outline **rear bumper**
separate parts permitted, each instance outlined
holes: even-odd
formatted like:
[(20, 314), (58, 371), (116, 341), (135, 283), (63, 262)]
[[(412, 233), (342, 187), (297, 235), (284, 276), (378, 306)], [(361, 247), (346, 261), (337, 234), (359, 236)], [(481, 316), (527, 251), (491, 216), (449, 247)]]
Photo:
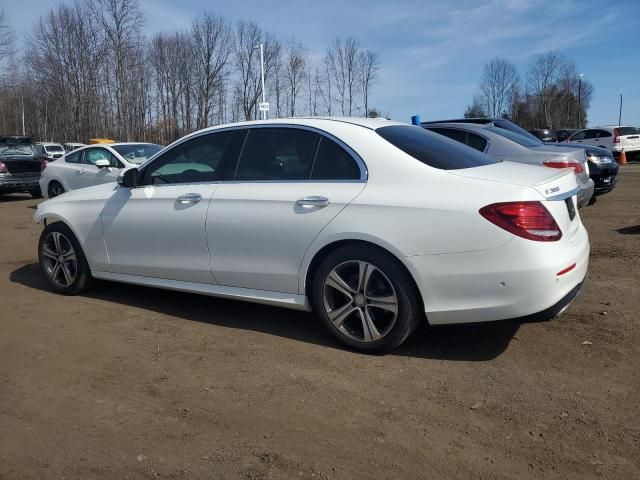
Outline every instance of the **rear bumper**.
[[(476, 252), (410, 257), (405, 257), (405, 262), (415, 278), (422, 296), (428, 321), (431, 325), (489, 322), (502, 320), (521, 319), (528, 321), (553, 316), (566, 307), (578, 293), (587, 273), (590, 246), (585, 228), (581, 225), (575, 237), (557, 242), (536, 242), (515, 238), (497, 249)], [(573, 269), (561, 275), (557, 274), (573, 265)]]
[(4, 193), (17, 192), (25, 192), (39, 188), (40, 175), (24, 177), (16, 175), (6, 174), (2, 174), (0, 177), (0, 192)]
[(594, 181), (596, 193), (605, 193), (611, 191), (614, 187), (617, 181), (618, 168), (618, 164), (605, 164), (599, 165), (590, 163), (590, 178)]
[(577, 205), (579, 209), (589, 204), (589, 202), (593, 196), (595, 192), (595, 185), (593, 180), (589, 178), (587, 182), (583, 184), (580, 184), (580, 189), (577, 194)]

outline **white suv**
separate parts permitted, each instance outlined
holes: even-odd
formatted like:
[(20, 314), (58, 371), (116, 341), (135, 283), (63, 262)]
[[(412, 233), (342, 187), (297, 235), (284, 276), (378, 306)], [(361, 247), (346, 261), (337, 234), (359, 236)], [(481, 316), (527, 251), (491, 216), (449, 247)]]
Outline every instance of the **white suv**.
[(590, 145), (603, 147), (609, 149), (617, 159), (621, 152), (624, 148), (625, 154), (640, 155), (640, 134), (637, 128), (632, 126), (604, 126), (581, 130), (569, 137), (568, 142), (573, 143)]

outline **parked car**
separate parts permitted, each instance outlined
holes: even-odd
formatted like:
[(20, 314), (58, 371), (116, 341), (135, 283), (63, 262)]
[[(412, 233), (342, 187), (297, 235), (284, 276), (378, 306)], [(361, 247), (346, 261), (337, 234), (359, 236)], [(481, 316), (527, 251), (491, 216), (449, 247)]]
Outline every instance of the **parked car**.
[(9, 193), (22, 192), (28, 192), (34, 197), (41, 197), (39, 185), (40, 174), (46, 164), (43, 161), (36, 158), (35, 149), (30, 137), (26, 136), (0, 136), (0, 195)]
[(584, 149), (578, 149), (544, 144), (535, 138), (531, 139), (513, 131), (497, 127), (492, 123), (483, 124), (447, 123), (440, 123), (431, 122), (421, 125), (426, 129), (460, 142), (500, 160), (538, 165), (553, 168), (573, 168), (580, 187), (578, 195), (578, 206), (583, 207), (589, 203), (594, 193), (594, 183), (589, 177), (588, 165)]
[(509, 120), (502, 118), (461, 118), (457, 119), (422, 122), (421, 124), (423, 127), (435, 123), (469, 123), (483, 125), (491, 124), (497, 128), (499, 128), (507, 130), (525, 137), (539, 144), (545, 144), (540, 139), (526, 130)]
[(556, 136), (556, 140), (559, 142), (563, 142), (567, 141), (569, 137), (578, 131), (580, 130), (578, 129), (557, 129), (555, 130)]
[(546, 143), (550, 142), (554, 142), (558, 141), (557, 134), (555, 130), (551, 129), (533, 129), (528, 131), (537, 138)]
[(610, 192), (614, 188), (617, 181), (617, 176), (619, 168), (617, 161), (613, 157), (611, 151), (605, 148), (597, 147), (587, 147), (586, 152), (589, 168), (589, 173), (590, 177), (594, 182), (596, 194), (602, 194)]
[(121, 169), (139, 165), (162, 149), (160, 145), (147, 143), (113, 143), (82, 147), (73, 151), (56, 161), (48, 165), (40, 180), (40, 187), (46, 198), (52, 198), (68, 191), (104, 183), (115, 182)]
[(116, 184), (106, 184), (71, 192), (40, 204), (34, 218), (45, 225), (38, 247), (41, 268), (53, 290), (72, 295), (88, 289), (97, 278), (314, 311), (336, 339), (355, 349), (368, 352), (388, 350), (402, 344), (424, 317), (432, 324), (482, 322), (515, 318), (524, 321), (549, 319), (564, 309), (579, 292), (588, 268), (589, 238), (576, 210), (577, 182), (571, 170), (554, 170), (510, 162), (500, 162), (480, 152), (425, 129), (396, 122), (358, 118), (301, 118), (247, 122), (205, 129), (178, 140), (143, 165), (125, 170)]
[(65, 143), (64, 142), (63, 147), (66, 153), (68, 153), (74, 150), (82, 147), (86, 145), (87, 144), (81, 143), (76, 143), (70, 142), (72, 143)]
[(35, 146), (36, 155), (41, 159), (49, 161), (62, 157), (65, 153), (64, 148), (60, 144), (48, 142), (37, 142)]
[(591, 145), (606, 148), (612, 152), (615, 158), (618, 158), (623, 149), (628, 157), (634, 157), (640, 154), (640, 134), (637, 128), (632, 126), (604, 126), (600, 127), (590, 128), (581, 130), (569, 137), (569, 142), (582, 145)]

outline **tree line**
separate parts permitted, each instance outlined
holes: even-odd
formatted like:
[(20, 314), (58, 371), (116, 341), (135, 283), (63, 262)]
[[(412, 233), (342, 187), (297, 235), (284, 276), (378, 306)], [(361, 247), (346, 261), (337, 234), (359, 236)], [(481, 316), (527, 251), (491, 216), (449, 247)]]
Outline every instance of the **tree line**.
[(379, 56), (354, 37), (337, 38), (328, 45), (323, 55), (312, 55), (307, 47), (295, 39), (281, 40), (252, 21), (243, 20), (233, 23), (211, 12), (199, 14), (187, 29), (157, 32), (148, 37), (143, 34), (144, 18), (138, 0), (78, 0), (61, 4), (44, 15), (25, 36), (25, 49), (19, 55), (15, 47), (15, 36), (4, 15), (0, 13), (0, 123), (1, 133), (28, 133), (36, 139), (60, 141), (83, 141), (95, 137), (107, 137), (122, 141), (149, 141), (167, 144), (189, 132), (217, 124), (258, 118), (262, 92), (259, 44), (263, 44), (265, 89), (271, 117), (306, 115), (376, 115), (368, 100), (380, 68)]
[(549, 128), (585, 128), (588, 123), (587, 114), (594, 91), (593, 85), (579, 74), (574, 62), (559, 52), (551, 51), (534, 56), (525, 74), (524, 79), (520, 77), (514, 64), (503, 58), (494, 58), (484, 66), (479, 85), (478, 93), (474, 96), (472, 104), (467, 107), (464, 117), (499, 117), (511, 119), (526, 129)]

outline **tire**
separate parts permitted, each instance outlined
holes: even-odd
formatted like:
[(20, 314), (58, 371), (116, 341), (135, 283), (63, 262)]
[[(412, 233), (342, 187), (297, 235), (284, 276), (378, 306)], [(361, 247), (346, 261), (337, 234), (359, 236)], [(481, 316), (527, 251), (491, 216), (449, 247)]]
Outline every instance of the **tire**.
[(40, 237), (38, 249), (39, 262), (43, 273), (49, 284), (56, 292), (68, 295), (74, 295), (84, 292), (93, 286), (94, 282), (89, 266), (79, 243), (69, 227), (60, 221), (46, 226)]
[(38, 189), (33, 189), (29, 191), (29, 192), (33, 198), (42, 198), (42, 196), (43, 196), (40, 188), (36, 188)]
[(48, 198), (53, 198), (60, 195), (65, 192), (65, 190), (63, 186), (59, 182), (54, 180), (49, 183), (47, 192), (48, 194)]
[(358, 244), (344, 246), (330, 253), (321, 263), (314, 276), (312, 286), (312, 303), (314, 311), (326, 328), (342, 343), (358, 351), (366, 353), (382, 353), (398, 347), (414, 332), (424, 315), (418, 291), (408, 272), (396, 258), (378, 247)]

